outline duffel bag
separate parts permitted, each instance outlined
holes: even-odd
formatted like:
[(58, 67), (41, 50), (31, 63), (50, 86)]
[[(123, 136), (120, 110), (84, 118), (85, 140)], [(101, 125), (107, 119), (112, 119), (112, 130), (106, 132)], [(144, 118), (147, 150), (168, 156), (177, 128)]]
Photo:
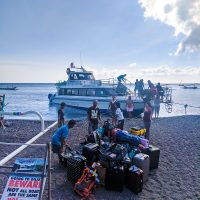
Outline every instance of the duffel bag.
[(131, 127), (128, 132), (132, 134), (140, 136), (140, 135), (144, 135), (146, 133), (146, 129), (144, 127), (136, 126), (135, 127)]
[(116, 134), (116, 141), (120, 143), (127, 143), (131, 145), (138, 146), (141, 142), (141, 140), (139, 136), (136, 136), (129, 133), (127, 131), (121, 130), (122, 131), (117, 131)]

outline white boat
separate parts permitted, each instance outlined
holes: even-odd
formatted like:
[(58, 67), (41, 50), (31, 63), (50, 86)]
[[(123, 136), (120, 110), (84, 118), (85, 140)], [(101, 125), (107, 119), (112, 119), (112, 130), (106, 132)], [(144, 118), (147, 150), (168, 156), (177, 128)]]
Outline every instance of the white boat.
[(184, 85), (183, 88), (186, 89), (197, 89), (197, 85), (196, 87), (195, 84), (191, 84), (187, 85)]
[[(94, 76), (92, 71), (86, 71), (83, 67), (79, 68), (72, 67), (67, 69), (67, 73), (68, 79), (65, 81), (57, 83), (57, 93), (48, 95), (49, 103), (58, 104), (63, 102), (69, 107), (87, 110), (92, 104), (93, 100), (98, 100), (98, 105), (102, 113), (108, 111), (108, 106), (112, 96), (114, 95), (120, 103), (121, 108), (124, 112), (126, 109), (126, 101), (128, 97), (133, 94), (131, 90), (127, 88), (125, 84), (121, 82), (117, 82), (117, 81), (113, 79), (103, 80), (95, 80)], [(144, 109), (144, 103), (142, 99), (132, 97), (134, 104), (134, 110), (133, 115), (136, 116), (140, 115)]]

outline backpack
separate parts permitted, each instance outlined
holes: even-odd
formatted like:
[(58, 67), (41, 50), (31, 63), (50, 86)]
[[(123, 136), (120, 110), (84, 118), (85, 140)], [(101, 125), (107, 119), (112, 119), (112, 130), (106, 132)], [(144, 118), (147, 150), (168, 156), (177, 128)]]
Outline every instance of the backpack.
[(93, 131), (92, 133), (88, 135), (86, 139), (87, 143), (95, 143), (99, 145), (100, 146), (101, 144), (101, 140), (99, 135), (97, 131)]
[(94, 171), (89, 169), (87, 166), (84, 170), (82, 175), (75, 184), (74, 189), (75, 192), (85, 199), (85, 198), (90, 197), (88, 196), (92, 193), (92, 189), (93, 191), (96, 185), (95, 183), (96, 183), (97, 176), (98, 176), (96, 172), (96, 168)]

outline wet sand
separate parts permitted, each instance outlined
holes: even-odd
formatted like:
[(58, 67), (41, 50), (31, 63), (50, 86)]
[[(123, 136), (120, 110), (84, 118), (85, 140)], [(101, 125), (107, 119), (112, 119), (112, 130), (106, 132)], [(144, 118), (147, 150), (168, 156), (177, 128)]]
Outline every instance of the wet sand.
[[(113, 199), (119, 200), (123, 199), (142, 200), (179, 200), (200, 199), (200, 116), (180, 116), (178, 117), (153, 119), (150, 132), (150, 143), (159, 147), (161, 151), (160, 158), (159, 168), (151, 171), (150, 172), (148, 181), (144, 184), (142, 192), (137, 195), (134, 194), (124, 187), (123, 193), (107, 191), (103, 188), (97, 188), (91, 198), (92, 199), (102, 200)], [(40, 132), (40, 121), (8, 120), (13, 124), (4, 130), (0, 128), (0, 141), (7, 142), (25, 142), (36, 134)], [(59, 165), (56, 155), (52, 155), (52, 165), (54, 169), (52, 175), (52, 199), (59, 200), (81, 199), (72, 191), (72, 186), (66, 179), (66, 169)], [(70, 130), (69, 143), (73, 149), (81, 149), (79, 144), (84, 138), (87, 133), (87, 122), (77, 122), (76, 128)], [(42, 147), (29, 147), (17, 156), (19, 157), (40, 157), (45, 154)], [(0, 160), (17, 147), (13, 147), (0, 145)], [(143, 124), (141, 119), (125, 119), (125, 130), (134, 125), (138, 125)], [(56, 128), (56, 127), (46, 133), (46, 134), (36, 141), (36, 143), (46, 143), (50, 140), (52, 135)], [(6, 179), (5, 176), (0, 175), (0, 194), (2, 194), (3, 187)], [(47, 191), (45, 188), (43, 199), (47, 199)], [(51, 124), (53, 122), (46, 122), (46, 126)]]

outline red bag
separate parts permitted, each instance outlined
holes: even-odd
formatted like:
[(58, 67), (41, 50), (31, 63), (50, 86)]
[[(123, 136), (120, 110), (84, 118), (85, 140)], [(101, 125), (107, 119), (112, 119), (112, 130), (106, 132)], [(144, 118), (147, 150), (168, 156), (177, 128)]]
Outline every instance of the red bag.
[(83, 197), (83, 199), (87, 198), (92, 192), (96, 186), (95, 182), (96, 178), (94, 174), (95, 172), (90, 170), (88, 167), (86, 168), (85, 168), (82, 175), (75, 184), (74, 189), (75, 192), (82, 197)]

